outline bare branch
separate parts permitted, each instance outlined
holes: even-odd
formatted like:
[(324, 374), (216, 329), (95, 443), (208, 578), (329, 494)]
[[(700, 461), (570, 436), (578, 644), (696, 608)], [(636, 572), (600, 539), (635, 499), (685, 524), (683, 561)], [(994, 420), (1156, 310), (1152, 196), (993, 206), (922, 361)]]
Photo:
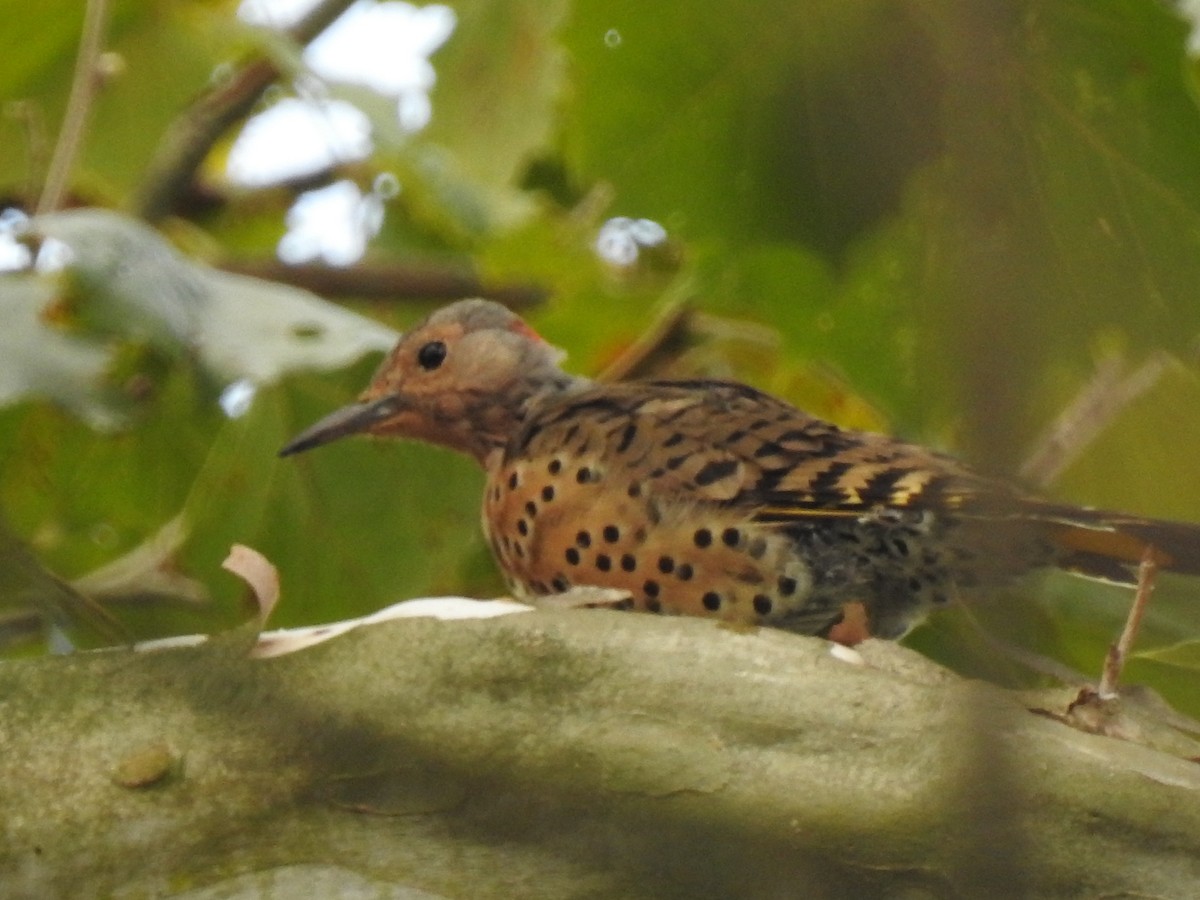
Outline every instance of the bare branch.
[(1166, 369), (1170, 358), (1165, 352), (1152, 355), (1141, 367), (1128, 374), (1119, 360), (1110, 360), (1100, 365), (1095, 374), (1038, 440), (1020, 470), (1021, 477), (1038, 488), (1045, 488), (1052, 484), (1113, 421), (1128, 406), (1157, 383)]
[[(151, 162), (134, 204), (135, 213), (150, 222), (159, 221), (171, 212), (177, 199), (192, 181), (198, 168), (226, 129), (249, 113), (264, 91), (281, 74), (277, 64), (265, 58), (259, 58), (246, 63), (229, 79), (202, 96), (167, 129), (157, 154)], [(355, 0), (324, 0), (286, 33), (300, 46), (309, 43), (343, 13)]]
[(525, 284), (500, 285), (483, 283), (471, 275), (450, 269), (392, 264), (363, 264), (347, 267), (335, 267), (312, 264), (290, 265), (272, 260), (250, 261), (225, 261), (218, 264), (222, 270), (305, 288), (324, 297), (352, 297), (365, 299), (446, 301), (471, 297), (486, 297), (516, 309), (530, 308), (544, 302), (547, 291), (535, 285)]
[(71, 88), (63, 121), (36, 210), (38, 214), (48, 213), (58, 208), (66, 191), (84, 135), (98, 81), (98, 65), (106, 29), (108, 0), (88, 0), (85, 9), (83, 28)]

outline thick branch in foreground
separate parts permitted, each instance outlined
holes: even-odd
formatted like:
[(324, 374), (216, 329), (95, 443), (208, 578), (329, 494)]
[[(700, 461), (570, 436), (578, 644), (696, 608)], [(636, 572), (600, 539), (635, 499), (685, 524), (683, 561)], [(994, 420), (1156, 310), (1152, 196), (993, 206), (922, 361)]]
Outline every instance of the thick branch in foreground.
[(867, 642), (863, 667), (831, 658), (827, 642), (770, 631), (733, 631), (704, 621), (573, 610), (461, 622), (402, 620), (359, 630), (300, 653), (256, 662), (233, 637), (190, 649), (137, 654), (125, 650), (0, 664), (0, 895), (9, 896), (153, 895), (187, 885), (233, 896), (298, 885), (306, 896), (395, 895), (401, 888), (471, 898), (900, 896), (1193, 896), (1200, 874), (1200, 771), (1194, 763), (1135, 744), (1083, 733), (1028, 711), (1016, 695), (957, 678), (899, 646)]

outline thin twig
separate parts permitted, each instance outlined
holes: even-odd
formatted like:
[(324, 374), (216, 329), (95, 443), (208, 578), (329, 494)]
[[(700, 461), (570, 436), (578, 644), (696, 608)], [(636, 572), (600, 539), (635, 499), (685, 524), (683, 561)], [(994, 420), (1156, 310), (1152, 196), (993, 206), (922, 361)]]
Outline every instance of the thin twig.
[(1022, 478), (1038, 488), (1047, 488), (1131, 403), (1155, 385), (1166, 370), (1171, 357), (1164, 353), (1156, 353), (1132, 373), (1126, 373), (1120, 360), (1110, 360), (1101, 364), (1094, 375), (1039, 439), (1020, 470)]
[(687, 302), (678, 302), (670, 307), (658, 320), (617, 358), (605, 368), (598, 377), (602, 382), (616, 382), (641, 377), (647, 377), (651, 372), (654, 360), (686, 338), (688, 328), (693, 312)]
[(228, 260), (217, 264), (223, 270), (305, 288), (326, 298), (341, 297), (388, 300), (431, 300), (444, 301), (473, 297), (486, 297), (515, 309), (531, 308), (545, 301), (548, 292), (535, 285), (518, 284), (508, 285), (486, 284), (471, 275), (450, 269), (397, 264), (361, 264), (345, 267), (308, 264), (290, 265), (270, 260)]
[(40, 106), (27, 98), (8, 102), (3, 107), (5, 116), (15, 121), (23, 128), (26, 148), (27, 166), (26, 182), (22, 192), (28, 206), (37, 206), (34, 200), (44, 189), (51, 151), (46, 133), (45, 123)]
[(1106, 657), (1100, 682), (1097, 689), (1100, 700), (1116, 698), (1119, 678), (1137, 635), (1143, 617), (1155, 585), (1158, 567), (1154, 548), (1148, 545), (1144, 551), (1139, 565), (1137, 590), (1123, 630), (1117, 642), (1110, 647)]
[[(276, 63), (263, 57), (245, 63), (233, 76), (202, 96), (168, 128), (143, 181), (134, 204), (135, 213), (150, 222), (157, 222), (169, 214), (216, 142), (227, 129), (250, 112), (262, 94), (281, 74)], [(356, 0), (323, 0), (286, 33), (298, 45), (308, 44), (343, 13)]]
[(58, 208), (68, 187), (76, 158), (81, 147), (94, 96), (98, 83), (98, 64), (106, 28), (108, 5), (107, 0), (87, 0), (81, 38), (69, 96), (62, 124), (36, 209), (37, 214), (48, 213)]

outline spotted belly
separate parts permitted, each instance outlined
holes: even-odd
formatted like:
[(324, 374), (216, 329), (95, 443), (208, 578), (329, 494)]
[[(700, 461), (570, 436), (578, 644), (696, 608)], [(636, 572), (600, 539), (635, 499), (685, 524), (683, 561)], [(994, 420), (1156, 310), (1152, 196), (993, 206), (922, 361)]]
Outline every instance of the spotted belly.
[(617, 588), (629, 592), (634, 609), (654, 613), (705, 616), (737, 623), (779, 625), (807, 632), (818, 632), (838, 615), (838, 605), (813, 604), (813, 577), (792, 541), (776, 530), (719, 508), (706, 509), (685, 500), (674, 503), (644, 496), (640, 482), (607, 475), (596, 463), (555, 458), (542, 465), (523, 461), (500, 468), (487, 484), (482, 521), (493, 552), (516, 595), (536, 598), (582, 586)]

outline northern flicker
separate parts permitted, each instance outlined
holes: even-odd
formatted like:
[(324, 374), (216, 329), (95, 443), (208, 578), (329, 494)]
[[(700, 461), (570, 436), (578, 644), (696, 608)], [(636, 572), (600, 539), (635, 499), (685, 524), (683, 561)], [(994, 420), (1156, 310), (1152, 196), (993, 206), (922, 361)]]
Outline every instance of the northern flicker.
[(743, 384), (710, 380), (654, 381), (600, 384), (563, 372), (559, 353), (518, 316), (492, 301), (466, 300), (442, 308), (402, 337), (357, 402), (319, 421), (280, 451), (287, 456), (356, 433), (423, 440), (470, 455), (488, 474), (481, 520), (491, 548), (517, 597), (532, 598), (590, 585), (628, 591), (627, 605), (646, 612), (697, 615), (828, 635), (852, 608), (864, 613), (868, 634), (898, 638), (927, 612), (962, 594), (1050, 565), (1105, 580), (1134, 584), (1132, 570), (1148, 546), (1161, 567), (1200, 576), (1200, 525), (1155, 520), (1049, 502), (975, 473), (950, 457), (882, 435), (844, 430)]

